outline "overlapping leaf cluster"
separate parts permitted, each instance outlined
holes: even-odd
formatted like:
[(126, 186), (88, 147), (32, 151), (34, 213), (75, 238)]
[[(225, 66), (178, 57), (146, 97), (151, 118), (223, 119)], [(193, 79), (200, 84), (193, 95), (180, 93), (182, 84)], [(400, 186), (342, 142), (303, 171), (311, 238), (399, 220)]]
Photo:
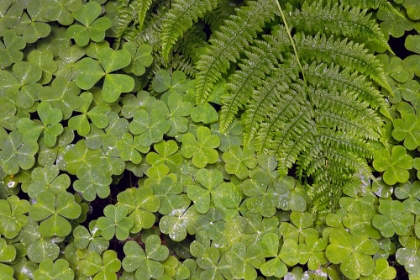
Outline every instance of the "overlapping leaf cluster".
[[(182, 68), (182, 54), (191, 63), (191, 52), (206, 53), (194, 39), (189, 46), (187, 37), (201, 38), (203, 23), (194, 23), (205, 13), (202, 6), (195, 7), (197, 14), (187, 21), (192, 33), (161, 35), (165, 43), (164, 58), (181, 59), (168, 68), (156, 47), (156, 15), (166, 11), (165, 1), (67, 1), (37, 0), (23, 1), (5, 0), (0, 5), (0, 279), (328, 279), (394, 279), (399, 274), (408, 274), (411, 280), (420, 276), (419, 180), (420, 162), (418, 154), (419, 101), (418, 35), (406, 36), (405, 47), (413, 54), (402, 59), (385, 49), (383, 41), (371, 42), (371, 49), (384, 53), (376, 57), (385, 65), (387, 80), (396, 96), (389, 97), (391, 117), (386, 127), (388, 147), (378, 147), (372, 165), (376, 179), (358, 173), (360, 184), (346, 186), (336, 211), (321, 219), (309, 210), (313, 205), (306, 187), (292, 176), (280, 176), (276, 158), (263, 153), (258, 156), (253, 146), (243, 146), (244, 128), (235, 116), (222, 130), (218, 110), (222, 97), (231, 86), (222, 80), (209, 89), (207, 102), (197, 104), (193, 72), (173, 70)], [(415, 1), (406, 0), (391, 7), (382, 1), (355, 1), (364, 9), (376, 8), (381, 30), (374, 29), (366, 16), (356, 18), (375, 32), (388, 32), (395, 37), (404, 35), (403, 30), (418, 30), (419, 11)], [(206, 1), (206, 21), (213, 32), (220, 30), (220, 19), (233, 13), (239, 1)], [(176, 9), (189, 11), (178, 2), (167, 19), (163, 32), (169, 32)], [(325, 71), (333, 76), (335, 68), (316, 68), (312, 75)], [(133, 7), (141, 9), (122, 20), (122, 14)], [(121, 29), (124, 24), (130, 25), (127, 30)], [(183, 37), (178, 45), (175, 37)], [(321, 14), (324, 10), (312, 7)], [(295, 22), (296, 27), (306, 23)], [(203, 2), (189, 1), (195, 5)]]

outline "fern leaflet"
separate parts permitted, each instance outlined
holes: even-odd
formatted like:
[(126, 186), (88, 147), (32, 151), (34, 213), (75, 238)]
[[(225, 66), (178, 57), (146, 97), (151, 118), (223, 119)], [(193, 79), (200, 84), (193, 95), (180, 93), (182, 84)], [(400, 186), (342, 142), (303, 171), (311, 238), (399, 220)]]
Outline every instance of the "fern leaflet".
[(173, 46), (181, 35), (187, 30), (192, 27), (194, 21), (196, 22), (199, 18), (204, 16), (206, 12), (212, 11), (218, 4), (220, 0), (176, 0), (172, 3), (172, 7), (166, 15), (162, 25), (161, 39), (162, 45), (162, 55), (165, 61), (168, 61), (169, 54)]

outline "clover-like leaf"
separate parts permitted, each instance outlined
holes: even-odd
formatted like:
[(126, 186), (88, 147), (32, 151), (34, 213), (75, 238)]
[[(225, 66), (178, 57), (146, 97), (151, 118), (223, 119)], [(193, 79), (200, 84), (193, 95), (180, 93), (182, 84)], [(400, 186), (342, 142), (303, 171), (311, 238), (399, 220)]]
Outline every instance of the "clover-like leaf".
[(0, 262), (12, 262), (16, 257), (16, 250), (14, 246), (12, 245), (7, 244), (5, 239), (1, 238), (0, 239)]
[(105, 36), (105, 31), (111, 27), (112, 23), (110, 19), (106, 17), (102, 17), (98, 18), (100, 16), (102, 9), (100, 5), (96, 2), (89, 2), (76, 11), (72, 13), (73, 18), (77, 20), (80, 24), (74, 24), (69, 27), (66, 34), (68, 38), (74, 38), (76, 44), (82, 47), (87, 45), (90, 40), (97, 42), (104, 40)]
[(127, 42), (123, 45), (123, 49), (127, 50), (131, 55), (132, 59), (130, 64), (124, 68), (124, 71), (128, 73), (132, 73), (136, 75), (136, 76), (140, 76), (144, 74), (146, 70), (146, 67), (150, 66), (153, 62), (153, 58), (151, 54), (152, 48), (150, 45), (144, 44), (137, 47), (134, 42)]
[(183, 94), (187, 89), (187, 85), (188, 81), (184, 73), (180, 71), (174, 71), (172, 74), (172, 78), (168, 70), (160, 69), (156, 74), (152, 82), (153, 90), (158, 93), (162, 93), (168, 91), (172, 93), (176, 93)]
[(28, 43), (33, 43), (41, 38), (45, 38), (50, 34), (51, 30), (51, 26), (44, 21), (46, 21), (43, 17), (41, 13), (41, 7), (39, 1), (35, 0), (36, 1), (30, 1), (27, 6), (26, 13), (24, 12), (20, 20), (19, 24), (16, 28), (18, 31), (26, 41)]
[(361, 280), (368, 280), (378, 279), (376, 280), (385, 279), (383, 280), (390, 279), (394, 279), (397, 275), (396, 269), (394, 267), (390, 266), (389, 265), (387, 260), (383, 258), (380, 258), (375, 260), (375, 268), (373, 272), (370, 276), (361, 276)]
[(96, 225), (96, 221), (91, 221), (89, 224), (89, 230), (84, 227), (80, 225), (76, 227), (73, 231), (74, 240), (74, 244), (77, 249), (83, 249), (88, 248), (89, 251), (94, 251), (100, 254), (107, 249), (109, 245), (109, 241), (102, 237), (99, 229)]
[(405, 237), (399, 236), (399, 242), (401, 243), (402, 247), (397, 250), (395, 254), (396, 259), (399, 264), (403, 265), (406, 271), (412, 275), (416, 275), (420, 274), (420, 246), (419, 239), (415, 237), (409, 236)]
[(71, 269), (69, 264), (67, 260), (63, 259), (59, 259), (54, 262), (50, 259), (45, 259), (39, 264), (39, 268), (33, 272), (34, 279), (43, 279), (50, 280), (57, 279), (70, 280), (74, 279), (75, 274), (73, 270)]
[(245, 179), (249, 174), (249, 169), (255, 168), (257, 164), (257, 160), (253, 149), (249, 148), (243, 150), (238, 146), (233, 146), (224, 153), (222, 157), (225, 162), (225, 169), (227, 173), (236, 175), (240, 179)]
[(23, 140), (30, 139), (37, 140), (42, 132), (44, 142), (47, 147), (52, 147), (56, 144), (57, 138), (63, 131), (63, 127), (61, 123), (62, 118), (62, 114), (60, 110), (52, 107), (49, 102), (41, 102), (37, 108), (37, 112), (43, 125), (40, 125), (33, 121), (29, 119), (25, 118), (20, 119), (17, 125), (19, 130), (23, 136)]
[[(34, 157), (37, 152), (39, 147), (36, 141), (32, 140), (23, 141), (21, 134), (17, 131), (11, 131), (7, 136), (0, 139), (0, 162), (2, 163), (2, 167), (5, 172), (10, 175), (18, 173), (20, 169), (26, 170), (31, 168), (35, 163), (35, 157)], [(4, 130), (2, 127), (0, 130)]]
[(152, 189), (148, 186), (143, 186), (138, 188), (132, 188), (128, 189), (123, 192), (119, 193), (117, 197), (118, 201), (118, 207), (126, 209), (128, 216), (134, 223), (131, 229), (130, 227), (130, 232), (135, 233), (139, 232), (142, 229), (147, 229), (152, 227), (155, 222), (156, 218), (153, 213), (157, 212), (160, 207), (160, 201), (159, 197), (155, 196)]
[(136, 142), (143, 147), (147, 147), (154, 143), (158, 143), (163, 139), (163, 135), (170, 129), (170, 125), (166, 118), (167, 109), (166, 105), (162, 102), (154, 102), (152, 106), (153, 107), (150, 112), (142, 109), (135, 112), (133, 120), (129, 125), (129, 129), (131, 133), (138, 136)]
[(167, 141), (160, 141), (154, 145), (154, 152), (149, 152), (146, 157), (147, 162), (151, 165), (159, 165), (163, 164), (169, 167), (172, 172), (174, 172), (178, 169), (181, 164), (183, 160), (182, 155), (178, 151), (178, 147), (177, 143), (173, 140), (169, 140)]
[(264, 263), (263, 251), (260, 246), (256, 244), (252, 244), (247, 247), (244, 243), (234, 243), (229, 251), (227, 251), (225, 256), (227, 261), (232, 267), (231, 272), (233, 277), (237, 279), (256, 279), (257, 275), (256, 269), (260, 268)]
[(47, 7), (42, 13), (44, 17), (50, 21), (58, 21), (61, 25), (65, 25), (67, 26), (73, 23), (74, 19), (71, 14), (79, 10), (82, 6), (82, 2), (79, 0), (61, 0), (55, 1), (51, 3), (47, 0), (41, 0), (39, 4), (43, 7)]
[(408, 19), (390, 11), (385, 11), (381, 9), (377, 12), (377, 15), (378, 19), (382, 21), (380, 24), (381, 30), (386, 33), (389, 34), (395, 38), (399, 38), (404, 35), (405, 31), (411, 30), (413, 28), (413, 24)]
[(124, 118), (129, 119), (133, 118), (134, 115), (137, 110), (143, 109), (150, 112), (152, 104), (156, 101), (156, 98), (151, 96), (150, 95), (147, 91), (139, 91), (136, 96), (132, 94), (126, 94), (122, 99), (123, 107), (122, 105), (121, 113)]
[(204, 102), (194, 107), (191, 112), (191, 119), (195, 122), (201, 122), (205, 124), (210, 124), (216, 122), (218, 119), (218, 114), (214, 107), (209, 103), (208, 102)]
[(102, 256), (96, 252), (89, 252), (86, 258), (80, 261), (80, 269), (83, 274), (87, 276), (96, 276), (92, 279), (112, 279), (117, 280), (117, 275), (116, 273), (120, 270), (121, 266), (121, 261), (117, 257), (117, 253), (113, 250), (108, 250), (103, 252)]
[(170, 214), (164, 216), (160, 219), (159, 223), (159, 227), (162, 233), (168, 234), (171, 239), (178, 242), (184, 240), (187, 236), (187, 232), (194, 233), (195, 229), (195, 223), (200, 214), (197, 211), (194, 206), (188, 207), (191, 201), (186, 201), (183, 207), (177, 209), (173, 209)]
[(420, 181), (415, 181), (414, 183), (406, 182), (408, 183), (401, 184), (396, 187), (395, 191), (395, 195), (398, 199), (403, 200), (403, 204), (406, 212), (409, 213), (413, 213), (417, 215), (420, 215), (420, 200), (419, 202), (420, 196)]
[(189, 120), (186, 117), (190, 115), (192, 107), (191, 103), (184, 101), (182, 95), (175, 93), (171, 93), (167, 98), (166, 102), (169, 110), (169, 116), (168, 120), (170, 124), (171, 128), (166, 134), (169, 136), (173, 137), (188, 130), (188, 124)]
[(392, 136), (398, 141), (404, 141), (404, 146), (409, 150), (415, 150), (420, 143), (420, 118), (413, 114), (408, 114), (410, 115), (405, 115), (403, 119), (395, 119), (393, 122), (394, 129), (392, 132)]
[(118, 240), (124, 240), (128, 238), (130, 230), (134, 226), (134, 222), (132, 218), (127, 217), (128, 211), (126, 207), (121, 206), (117, 206), (110, 204), (105, 207), (103, 211), (104, 211), (105, 217), (99, 217), (97, 221), (97, 226), (102, 232), (102, 236), (107, 240), (112, 239), (115, 235)]
[(227, 274), (226, 270), (227, 270), (232, 266), (227, 263), (225, 258), (220, 254), (220, 250), (214, 247), (209, 247), (204, 249), (204, 251), (197, 258), (197, 263), (199, 267), (203, 270), (200, 275), (200, 279), (227, 279), (223, 275)]
[(209, 239), (216, 241), (218, 241), (222, 238), (224, 229), (225, 229), (224, 213), (222, 209), (213, 207), (211, 207), (208, 212), (198, 217), (195, 224), (195, 228), (196, 232), (205, 231), (208, 235)]
[(70, 46), (58, 49), (58, 53), (60, 60), (57, 61), (57, 71), (53, 74), (57, 77), (62, 77), (68, 79), (69, 81), (76, 80), (79, 74), (79, 69), (77, 63), (79, 60), (85, 56), (85, 51), (83, 48), (76, 45), (72, 45)]
[(294, 211), (290, 216), (291, 221), (293, 225), (287, 222), (283, 222), (280, 227), (280, 232), (285, 239), (291, 239), (295, 240), (299, 244), (304, 242), (308, 237), (312, 235), (317, 237), (318, 233), (313, 227), (313, 219), (310, 213), (302, 212), (298, 212)]
[(399, 235), (403, 235), (408, 232), (410, 226), (414, 225), (414, 215), (410, 213), (404, 213), (404, 205), (400, 201), (394, 200), (385, 200), (381, 199), (380, 204), (378, 209), (381, 214), (374, 215), (372, 222), (373, 226), (379, 229), (381, 233), (384, 237), (391, 237), (396, 233)]
[(93, 201), (97, 196), (100, 198), (105, 198), (109, 196), (110, 192), (109, 186), (112, 182), (111, 173), (102, 165), (94, 165), (89, 167), (85, 166), (78, 167), (76, 174), (78, 179), (73, 183), (73, 187), (76, 191), (80, 192), (85, 200), (89, 201)]
[(229, 200), (232, 194), (233, 190), (230, 184), (223, 182), (223, 174), (217, 170), (199, 169), (196, 174), (197, 181), (201, 184), (199, 185), (192, 185), (188, 186), (187, 193), (189, 198), (194, 201), (197, 211), (201, 213), (207, 213), (210, 207), (211, 202), (217, 207), (221, 208), (225, 208), (225, 204), (230, 204)]
[(384, 172), (383, 177), (384, 182), (389, 185), (393, 185), (398, 182), (403, 183), (407, 181), (409, 177), (409, 173), (408, 170), (412, 168), (413, 160), (411, 156), (407, 155), (407, 151), (403, 146), (397, 145), (392, 148), (391, 153), (385, 149), (379, 150), (377, 158), (373, 162), (373, 166), (377, 171)]
[(42, 84), (47, 84), (51, 81), (53, 73), (57, 70), (57, 65), (56, 61), (53, 60), (53, 52), (47, 49), (43, 50), (42, 51), (37, 49), (32, 51), (28, 54), (28, 61), (34, 64), (39, 66), (42, 70), (42, 75), (41, 80), (38, 82)]
[(72, 228), (68, 219), (77, 219), (81, 213), (81, 206), (75, 202), (75, 199), (73, 195), (67, 192), (61, 192), (56, 195), (52, 192), (47, 190), (40, 193), (36, 198), (36, 202), (32, 204), (29, 210), (29, 214), (34, 221), (42, 221), (39, 228), (39, 231), (43, 237), (53, 237), (51, 236), (65, 237), (71, 232)]
[(161, 241), (159, 237), (155, 235), (151, 235), (146, 238), (145, 243), (145, 251), (137, 243), (133, 241), (129, 241), (124, 245), (123, 249), (126, 256), (124, 258), (122, 264), (125, 271), (131, 272), (135, 271), (136, 279), (149, 279), (153, 278), (157, 279), (164, 274), (164, 268), (161, 262), (168, 258), (169, 254), (168, 248), (161, 245)]
[(219, 124), (218, 122), (211, 124), (211, 128), (212, 132), (213, 133), (219, 136), (220, 140), (220, 145), (218, 148), (220, 151), (225, 152), (231, 147), (236, 146), (241, 146), (242, 124), (238, 121), (234, 120), (229, 126), (223, 133), (221, 133), (219, 128)]
[(78, 88), (75, 82), (67, 79), (63, 77), (56, 77), (52, 82), (50, 86), (43, 87), (39, 92), (39, 96), (40, 100), (50, 103), (52, 107), (57, 109), (61, 111), (63, 115), (63, 120), (67, 120), (72, 116), (72, 112), (76, 109), (81, 108), (83, 101), (79, 96), (80, 92), (80, 88)]
[(15, 100), (17, 106), (24, 109), (28, 109), (32, 107), (38, 98), (38, 91), (42, 88), (41, 84), (37, 83), (42, 77), (42, 69), (38, 66), (27, 61), (19, 61), (12, 66), (13, 74), (7, 71), (0, 71), (0, 88), (6, 95), (13, 96), (11, 100)]
[(3, 35), (3, 42), (0, 41), (0, 65), (3, 69), (8, 67), (14, 63), (20, 62), (23, 58), (23, 53), (21, 50), (25, 48), (27, 42), (20, 36), (18, 36), (14, 30), (6, 30)]
[(187, 158), (191, 158), (194, 165), (199, 168), (204, 168), (208, 164), (215, 163), (218, 159), (218, 154), (216, 150), (213, 149), (217, 148), (220, 144), (220, 140), (217, 135), (212, 135), (210, 129), (201, 125), (197, 130), (197, 138), (191, 133), (185, 134), (182, 138), (182, 143), (181, 152), (183, 156)]
[(26, 224), (28, 220), (26, 213), (28, 212), (30, 206), (28, 200), (21, 200), (16, 196), (11, 196), (4, 200), (0, 200), (0, 233), (5, 237), (9, 239), (15, 238)]
[(278, 202), (278, 195), (270, 184), (268, 178), (263, 172), (257, 171), (252, 174), (250, 179), (245, 180), (242, 186), (243, 193), (248, 197), (246, 200), (246, 205), (247, 209), (253, 213), (257, 213), (262, 215), (265, 217), (270, 217), (274, 215), (276, 211), (276, 206)]
[(68, 187), (69, 187), (71, 182), (69, 177), (67, 174), (63, 174), (59, 175), (59, 170), (58, 166), (54, 165), (48, 165), (43, 167), (38, 167), (32, 170), (31, 176), (32, 182), (28, 185), (27, 190), (28, 195), (32, 198), (36, 198), (38, 194), (45, 190), (50, 190), (52, 193), (57, 194), (61, 192), (65, 192)]
[(77, 85), (84, 90), (89, 90), (100, 80), (104, 77), (102, 92), (102, 96), (105, 102), (110, 103), (115, 102), (119, 97), (122, 92), (130, 92), (134, 87), (134, 79), (130, 76), (122, 74), (116, 74), (110, 73), (123, 68), (129, 64), (131, 60), (129, 52), (123, 49), (115, 51), (108, 47), (100, 50), (98, 54), (99, 61), (93, 59), (89, 57), (84, 58), (77, 63), (77, 67), (80, 72), (76, 80)]
[(173, 209), (177, 209), (183, 206), (185, 202), (185, 194), (181, 195), (183, 188), (182, 184), (178, 182), (174, 182), (172, 178), (166, 175), (159, 183), (152, 183), (150, 186), (153, 190), (155, 196), (159, 197), (160, 201), (160, 207), (158, 211), (163, 215), (169, 214)]
[(368, 276), (372, 274), (374, 269), (374, 261), (371, 256), (377, 252), (379, 248), (377, 241), (373, 239), (369, 239), (366, 235), (360, 236), (351, 235), (351, 234), (344, 230), (339, 229), (335, 229), (329, 234), (330, 243), (326, 249), (326, 255), (329, 261), (335, 264), (340, 264), (340, 269), (345, 276), (351, 279), (357, 279), (361, 276)]
[(327, 248), (328, 243), (327, 239), (323, 238), (319, 238), (315, 235), (308, 235), (305, 239), (305, 243), (299, 245), (300, 259), (298, 263), (303, 264), (307, 263), (308, 268), (312, 270), (319, 270), (320, 266), (328, 263), (325, 253), (325, 249)]
[(124, 133), (121, 140), (118, 141), (116, 145), (117, 148), (120, 152), (120, 156), (122, 160), (126, 161), (130, 161), (135, 164), (139, 164), (142, 160), (142, 156), (140, 152), (144, 153), (148, 152), (149, 148), (150, 147), (145, 147), (139, 144), (138, 141), (134, 141), (133, 136), (129, 133)]

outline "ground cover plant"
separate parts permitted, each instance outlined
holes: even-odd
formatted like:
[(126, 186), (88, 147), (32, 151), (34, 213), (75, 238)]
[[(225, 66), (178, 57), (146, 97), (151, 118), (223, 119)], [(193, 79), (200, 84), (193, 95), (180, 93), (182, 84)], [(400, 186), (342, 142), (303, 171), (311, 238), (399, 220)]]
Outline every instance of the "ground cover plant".
[(420, 107), (420, 3), (415, 0), (290, 0), (286, 1), (268, 0), (249, 1), (233, 0), (4, 0), (0, 7), (0, 279), (389, 279), (420, 279), (420, 117), (416, 114)]

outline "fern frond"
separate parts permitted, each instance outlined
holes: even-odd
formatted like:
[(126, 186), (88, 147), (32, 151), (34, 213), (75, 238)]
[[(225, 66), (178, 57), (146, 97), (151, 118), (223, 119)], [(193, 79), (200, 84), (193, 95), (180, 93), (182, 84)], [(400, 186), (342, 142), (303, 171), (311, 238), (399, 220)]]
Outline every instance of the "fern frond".
[(349, 92), (337, 92), (322, 90), (316, 90), (310, 89), (311, 93), (312, 105), (316, 107), (315, 119), (318, 125), (327, 127), (342, 131), (346, 131), (354, 135), (357, 135), (366, 139), (376, 140), (380, 138), (380, 134), (377, 129), (383, 124), (382, 120), (373, 109), (368, 108), (368, 104), (356, 101), (356, 94)]
[[(270, 130), (270, 124), (265, 124), (259, 132), (256, 138), (257, 142), (264, 140), (266, 145), (275, 155), (279, 163), (278, 166), (278, 170), (280, 174), (285, 175), (288, 169), (292, 167), (299, 158), (301, 153), (312, 146), (312, 142), (316, 133), (315, 124), (311, 117), (311, 111), (302, 110), (293, 118), (289, 122), (285, 124), (282, 130)], [(266, 138), (270, 133), (272, 138)]]
[(295, 39), (299, 53), (304, 60), (315, 60), (319, 63), (322, 62), (339, 64), (343, 68), (350, 68), (367, 75), (373, 80), (390, 92), (393, 92), (387, 81), (385, 74), (380, 61), (376, 59), (374, 55), (367, 53), (367, 49), (361, 44), (351, 41), (346, 38), (342, 40), (336, 39), (332, 36), (328, 38), (324, 35), (306, 36), (301, 33), (295, 35)]
[(359, 7), (362, 9), (380, 9), (388, 12), (393, 13), (403, 18), (405, 18), (403, 14), (402, 14), (396, 9), (393, 6), (389, 0), (340, 0), (342, 4), (350, 5), (355, 7)]
[(117, 48), (119, 45), (121, 40), (124, 36), (132, 22), (136, 20), (136, 13), (135, 9), (133, 5), (130, 4), (131, 0), (118, 0), (117, 11), (117, 17), (115, 29), (115, 35), (117, 42)]
[(218, 4), (221, 0), (175, 0), (172, 4), (172, 8), (167, 12), (163, 21), (161, 37), (162, 47), (162, 55), (165, 61), (168, 61), (169, 54), (173, 46), (182, 34), (187, 30), (193, 26), (193, 22), (197, 22), (198, 19), (204, 16), (206, 12), (212, 11)]
[(228, 1), (221, 1), (217, 7), (213, 10), (207, 13), (206, 14), (203, 19), (206, 24), (210, 25), (210, 28), (213, 32), (220, 29), (219, 28), (223, 23), (225, 19), (229, 18), (229, 16), (236, 14), (235, 9), (235, 7), (238, 8), (244, 4), (244, 3), (237, 0), (230, 0)]
[(292, 84), (292, 79), (296, 79), (293, 72), (290, 71), (290, 68), (282, 67), (275, 70), (270, 77), (262, 81), (261, 85), (256, 90), (252, 92), (251, 99), (246, 101), (247, 103), (247, 109), (242, 116), (242, 122), (244, 126), (243, 133), (243, 142), (245, 146), (249, 145), (259, 129), (259, 127), (267, 116), (267, 110), (274, 106), (279, 98), (283, 96), (282, 102), (279, 105), (278, 110), (285, 110), (289, 106), (298, 106), (293, 103), (298, 102), (298, 99), (294, 97), (297, 93), (289, 88), (288, 84)]
[(335, 35), (350, 38), (360, 38), (374, 42), (386, 49), (391, 50), (384, 36), (375, 20), (370, 20), (370, 14), (366, 14), (366, 10), (361, 10), (357, 7), (352, 7), (347, 5), (329, 4), (324, 6), (322, 0), (309, 5), (306, 1), (302, 6), (301, 10), (296, 10), (288, 19), (291, 25), (298, 31), (303, 31), (307, 34), (311, 33), (313, 34), (323, 30), (325, 35)]
[(237, 10), (237, 15), (232, 15), (218, 31), (214, 32), (210, 40), (211, 44), (208, 48), (208, 54), (202, 56), (197, 65), (198, 73), (196, 79), (196, 93), (197, 103), (204, 103), (213, 89), (214, 85), (230, 67), (230, 62), (236, 62), (239, 57), (242, 50), (257, 36), (257, 32), (262, 31), (262, 28), (266, 22), (272, 20), (276, 11), (272, 0), (260, 0), (258, 1), (251, 1), (246, 5)]
[(314, 62), (310, 65), (305, 63), (303, 66), (309, 84), (314, 87), (324, 88), (328, 90), (334, 90), (341, 91), (345, 90), (353, 92), (357, 95), (357, 99), (366, 102), (374, 109), (380, 108), (388, 111), (388, 107), (380, 91), (375, 88), (370, 81), (366, 80), (365, 76), (361, 75), (357, 72), (351, 72), (348, 68), (341, 70), (339, 66), (334, 64), (328, 65), (324, 63), (318, 63)]
[(153, 0), (135, 0), (136, 4), (135, 4), (137, 12), (138, 28), (140, 32), (143, 28), (143, 25), (146, 18), (146, 14), (153, 2)]
[(222, 103), (223, 105), (220, 111), (220, 131), (223, 133), (230, 125), (239, 111), (245, 108), (247, 100), (247, 96), (252, 92), (255, 87), (260, 85), (266, 76), (268, 75), (274, 70), (277, 63), (277, 57), (281, 57), (281, 49), (273, 48), (271, 45), (264, 41), (255, 41), (254, 46), (250, 47), (248, 51), (245, 51), (247, 58), (237, 65), (241, 68), (233, 74), (229, 76), (229, 81), (226, 94), (222, 96)]

